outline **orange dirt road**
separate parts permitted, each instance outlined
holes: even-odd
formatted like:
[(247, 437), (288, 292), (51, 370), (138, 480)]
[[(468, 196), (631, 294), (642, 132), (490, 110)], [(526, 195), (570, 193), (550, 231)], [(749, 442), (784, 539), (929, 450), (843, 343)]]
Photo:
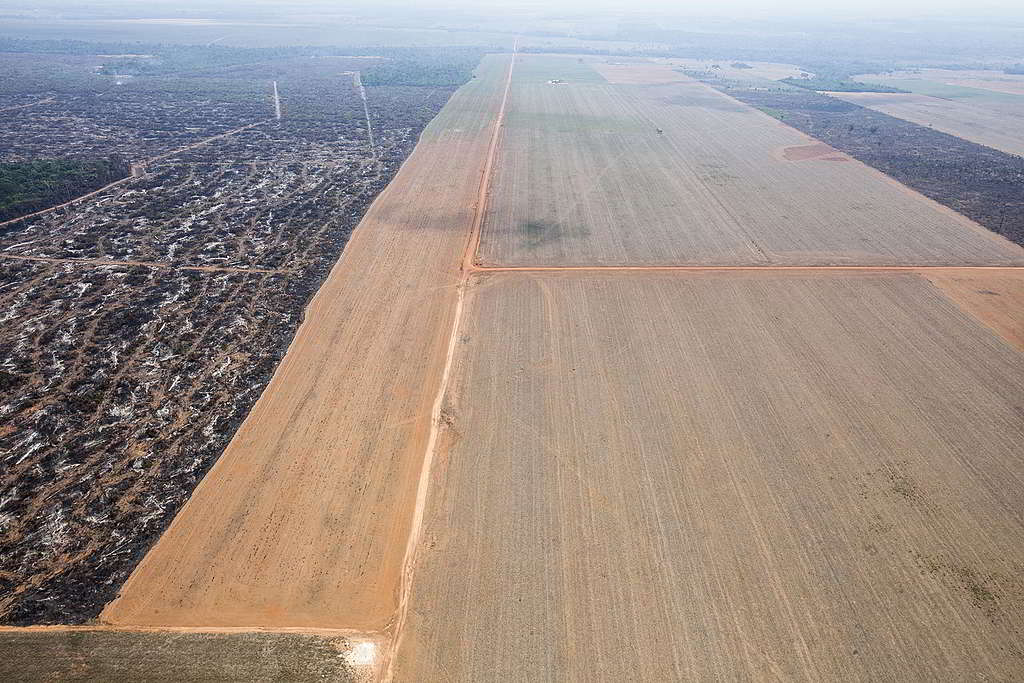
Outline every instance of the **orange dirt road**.
[(415, 151), (363, 219), (338, 263), (307, 309), (305, 320), (273, 379), (218, 462), (100, 618), (107, 624), (149, 626), (250, 626), (342, 628), (377, 634), (394, 626), (403, 564), (431, 422), (431, 412), (444, 367), (466, 245), (475, 216), (481, 176), (500, 107), (511, 56), (494, 54), (483, 61), (474, 80), (459, 90), (425, 131)]

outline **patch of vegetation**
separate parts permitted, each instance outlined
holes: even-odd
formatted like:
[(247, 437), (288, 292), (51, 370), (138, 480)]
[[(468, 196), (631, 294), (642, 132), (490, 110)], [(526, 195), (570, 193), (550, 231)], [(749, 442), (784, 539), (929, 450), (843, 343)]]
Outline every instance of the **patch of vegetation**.
[(1024, 74), (1024, 63), (1008, 67), (1003, 71), (1007, 74)]
[(8, 220), (66, 202), (117, 180), (127, 177), (130, 173), (130, 166), (124, 158), (116, 155), (106, 159), (48, 159), (0, 164), (0, 221)]
[(781, 82), (798, 87), (816, 91), (853, 92), (904, 93), (909, 91), (890, 86), (858, 82), (854, 81), (817, 77), (813, 78), (790, 78), (781, 79)]
[(750, 65), (743, 62), (734, 62), (730, 65), (734, 68), (739, 69), (750, 69), (755, 68)]
[(785, 113), (781, 110), (775, 108), (769, 107), (756, 107), (761, 111), (781, 121), (785, 121)]

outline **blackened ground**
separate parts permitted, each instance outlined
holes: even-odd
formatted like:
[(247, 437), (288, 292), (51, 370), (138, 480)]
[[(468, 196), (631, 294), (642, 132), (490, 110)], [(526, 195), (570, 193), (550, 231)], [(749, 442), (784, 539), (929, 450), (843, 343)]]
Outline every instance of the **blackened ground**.
[(343, 655), (345, 639), (300, 634), (240, 633), (123, 632), (81, 629), (77, 630), (0, 631), (0, 681), (350, 681), (355, 679)]

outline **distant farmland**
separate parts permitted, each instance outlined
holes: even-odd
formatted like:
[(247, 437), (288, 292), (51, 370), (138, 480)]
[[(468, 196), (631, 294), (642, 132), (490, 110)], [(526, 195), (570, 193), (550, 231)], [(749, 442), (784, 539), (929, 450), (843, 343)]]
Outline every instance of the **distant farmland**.
[(919, 94), (863, 93), (827, 93), (832, 96), (897, 117), (1012, 154), (1024, 155), (1024, 96), (1022, 96), (1020, 108), (1016, 111), (1006, 109), (998, 110), (973, 101), (952, 100)]
[(633, 67), (596, 66), (617, 85), (598, 81), (596, 72), (578, 59), (525, 55), (513, 81), (509, 112), (478, 259), (486, 265), (574, 265), (731, 264), (735, 265), (914, 264), (1024, 263), (1022, 250), (846, 157), (757, 111), (662, 66), (647, 66), (649, 85), (640, 84), (644, 72)]

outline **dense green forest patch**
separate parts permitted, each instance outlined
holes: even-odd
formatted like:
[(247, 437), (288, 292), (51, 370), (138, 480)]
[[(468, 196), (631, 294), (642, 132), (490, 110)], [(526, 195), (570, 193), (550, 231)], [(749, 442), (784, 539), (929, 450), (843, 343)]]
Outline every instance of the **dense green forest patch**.
[(8, 220), (66, 202), (129, 175), (131, 167), (126, 160), (117, 155), (106, 159), (43, 159), (24, 162), (0, 163), (0, 221)]

